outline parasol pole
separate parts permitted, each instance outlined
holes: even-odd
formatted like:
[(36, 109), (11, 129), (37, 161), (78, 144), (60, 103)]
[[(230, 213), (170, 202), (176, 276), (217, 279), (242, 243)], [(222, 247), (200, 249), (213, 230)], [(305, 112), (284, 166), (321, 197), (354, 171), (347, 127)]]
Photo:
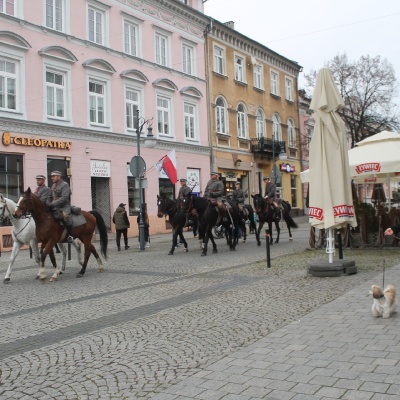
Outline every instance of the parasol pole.
[(326, 253), (328, 253), (328, 257), (329, 263), (333, 263), (333, 255), (335, 251), (334, 242), (333, 231), (333, 227), (329, 227), (331, 228), (328, 228), (328, 233), (326, 247)]
[(388, 209), (390, 213), (391, 205), (391, 195), (390, 178), (390, 174), (387, 174), (387, 178), (388, 194)]

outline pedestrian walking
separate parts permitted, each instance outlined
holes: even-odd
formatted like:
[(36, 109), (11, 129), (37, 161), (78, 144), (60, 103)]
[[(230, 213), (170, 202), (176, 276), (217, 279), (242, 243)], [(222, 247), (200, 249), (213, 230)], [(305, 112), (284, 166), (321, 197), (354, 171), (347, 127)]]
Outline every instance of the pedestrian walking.
[[(149, 224), (149, 220), (147, 210), (147, 205), (145, 202), (142, 206), (142, 215), (144, 226), (144, 240), (146, 244), (146, 247), (149, 248), (150, 246)], [(139, 243), (139, 249), (140, 247), (140, 234), (141, 234), (139, 225), (140, 221), (140, 215), (138, 215), (137, 219), (139, 235), (138, 237)]]
[(130, 224), (129, 219), (127, 213), (125, 209), (126, 204), (120, 203), (116, 209), (113, 216), (113, 223), (115, 224), (116, 234), (116, 243), (119, 252), (120, 250), (120, 243), (121, 235), (123, 235), (125, 247), (125, 250), (129, 249), (127, 233), (128, 228), (130, 228)]

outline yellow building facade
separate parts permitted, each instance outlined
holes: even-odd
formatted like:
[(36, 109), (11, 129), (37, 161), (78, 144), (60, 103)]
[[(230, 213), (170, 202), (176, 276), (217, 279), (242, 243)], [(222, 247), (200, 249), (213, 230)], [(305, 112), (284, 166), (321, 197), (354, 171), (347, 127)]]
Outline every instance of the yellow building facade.
[(291, 203), (293, 207), (303, 209), (300, 176), (300, 142), (299, 138), (298, 77), (301, 68), (297, 63), (286, 58), (234, 30), (233, 23), (224, 24), (214, 20), (206, 36), (206, 69), (208, 89), (209, 119), (209, 129), (211, 152), (211, 169), (217, 170), (228, 194), (234, 189), (234, 183), (239, 181), (248, 196), (246, 202), (252, 204), (250, 195), (264, 192), (263, 176), (271, 176), (277, 187), (277, 196)]

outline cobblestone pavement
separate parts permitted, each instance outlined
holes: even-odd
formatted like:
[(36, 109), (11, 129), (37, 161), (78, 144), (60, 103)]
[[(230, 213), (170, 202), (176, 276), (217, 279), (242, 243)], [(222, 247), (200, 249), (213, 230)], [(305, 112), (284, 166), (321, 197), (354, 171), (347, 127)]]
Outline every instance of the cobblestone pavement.
[[(386, 265), (386, 280), (399, 282), (400, 274), (398, 264), (399, 249), (370, 250), (344, 250), (345, 258), (356, 260), (358, 274), (333, 278), (315, 278), (307, 275), (308, 260), (327, 258), (322, 250), (308, 251), (309, 226), (304, 218), (298, 218), (299, 229), (294, 231), (294, 241), (288, 241), (287, 231), (283, 230), (280, 243), (271, 247), (272, 267), (267, 269), (265, 239), (259, 248), (252, 234), (246, 244), (240, 243), (235, 252), (231, 252), (222, 239), (217, 240), (219, 253), (201, 257), (196, 240), (188, 233), (190, 252), (177, 248), (174, 256), (168, 256), (171, 234), (153, 237), (151, 248), (139, 253), (136, 240), (130, 239), (131, 250), (117, 252), (114, 243), (110, 241), (110, 256), (103, 274), (96, 273), (96, 262), (91, 259), (84, 279), (74, 278), (79, 269), (74, 260), (68, 262), (67, 271), (57, 282), (41, 284), (34, 279), (37, 271), (27, 251), (19, 253), (10, 284), (0, 286), (0, 399), (7, 399), (213, 399), (236, 400), (259, 399), (279, 400), (292, 399), (399, 399), (400, 391), (395, 382), (400, 371), (398, 319), (376, 320), (370, 314), (371, 300), (367, 294), (370, 283), (382, 283), (382, 265)], [(9, 254), (3, 252), (0, 263), (5, 275)]]

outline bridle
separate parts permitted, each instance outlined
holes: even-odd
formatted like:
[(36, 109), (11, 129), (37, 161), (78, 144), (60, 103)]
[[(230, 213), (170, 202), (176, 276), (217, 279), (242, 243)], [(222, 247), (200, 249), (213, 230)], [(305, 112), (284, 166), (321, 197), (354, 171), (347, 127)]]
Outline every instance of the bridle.
[[(173, 204), (170, 208), (167, 208), (166, 203), (167, 205), (167, 198), (165, 197), (160, 197), (159, 200), (159, 212), (160, 210), (162, 214), (170, 216), (173, 212), (174, 206)], [(160, 204), (162, 204), (162, 209), (160, 209)]]

